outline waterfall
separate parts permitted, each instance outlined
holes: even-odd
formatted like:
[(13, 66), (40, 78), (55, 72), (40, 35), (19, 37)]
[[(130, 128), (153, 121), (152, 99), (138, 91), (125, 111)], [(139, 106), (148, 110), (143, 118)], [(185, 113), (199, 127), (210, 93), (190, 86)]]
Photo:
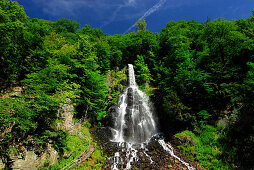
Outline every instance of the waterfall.
[[(151, 109), (148, 96), (146, 94), (139, 90), (137, 84), (136, 86), (134, 69), (132, 64), (128, 64), (128, 86), (124, 88), (123, 92), (118, 98), (118, 102), (116, 110), (116, 116), (114, 120), (114, 126), (112, 129), (113, 137), (112, 142), (116, 142), (121, 149), (121, 152), (115, 152), (114, 157), (110, 158), (113, 162), (111, 169), (115, 170), (120, 168), (131, 169), (131, 163), (139, 160), (138, 153), (140, 150), (149, 160), (151, 165), (154, 162), (151, 157), (146, 153), (149, 150), (145, 147), (149, 142), (151, 138), (157, 134), (157, 130), (156, 125)], [(170, 145), (165, 143), (163, 139), (156, 141), (171, 155), (180, 161), (189, 169), (194, 169), (187, 164), (183, 161), (173, 153), (173, 149)], [(125, 153), (125, 161), (120, 153)]]
[(133, 65), (129, 64), (128, 67), (129, 67), (128, 74), (129, 72), (128, 80), (129, 78), (128, 85), (124, 90), (123, 93), (119, 96), (118, 105), (116, 112), (117, 112), (117, 116), (114, 127), (115, 134), (113, 138), (114, 143), (115, 142), (141, 143), (148, 141), (152, 136), (156, 134), (156, 128), (154, 119), (151, 111), (149, 106), (148, 97), (141, 91), (140, 91), (136, 85), (134, 72)]

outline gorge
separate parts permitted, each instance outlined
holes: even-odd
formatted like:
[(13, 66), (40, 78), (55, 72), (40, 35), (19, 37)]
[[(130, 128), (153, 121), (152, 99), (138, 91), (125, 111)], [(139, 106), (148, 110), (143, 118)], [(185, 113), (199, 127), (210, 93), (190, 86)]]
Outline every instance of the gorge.
[[(204, 22), (192, 20), (183, 20), (175, 21), (169, 16), (159, 16), (161, 31), (153, 32), (149, 29), (157, 25), (150, 22), (150, 18), (145, 18), (136, 22), (135, 31), (124, 34), (109, 35), (87, 22), (82, 24), (69, 18), (57, 18), (49, 20), (34, 18), (29, 11), (33, 9), (39, 13), (36, 8), (22, 6), (22, 4), (34, 4), (20, 0), (0, 0), (0, 134), (0, 169), (61, 169), (70, 167), (80, 169), (243, 169), (254, 169), (254, 58), (254, 11), (240, 10), (251, 15), (242, 19), (230, 20), (222, 18), (215, 19), (203, 16)], [(119, 25), (126, 26), (124, 21), (113, 24), (115, 29), (119, 29)], [(160, 21), (161, 17), (169, 21), (163, 27)], [(72, 0), (66, 0), (61, 2), (73, 4)], [(92, 20), (96, 19), (96, 15), (90, 14)], [(250, 2), (241, 4), (250, 7)], [(90, 2), (100, 4), (99, 0)], [(127, 63), (131, 63), (128, 70)], [(242, 18), (240, 14), (235, 14)]]

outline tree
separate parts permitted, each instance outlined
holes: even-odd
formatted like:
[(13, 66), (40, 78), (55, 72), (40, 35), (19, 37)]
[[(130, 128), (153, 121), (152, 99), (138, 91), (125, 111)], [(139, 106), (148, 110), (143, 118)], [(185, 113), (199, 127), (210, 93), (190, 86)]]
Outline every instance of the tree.
[(80, 23), (79, 23), (76, 21), (75, 21), (69, 19), (64, 18), (57, 20), (55, 24), (56, 24), (56, 27), (59, 32), (63, 32), (61, 31), (65, 32), (66, 31), (74, 33), (79, 27), (80, 29)]
[(23, 47), (24, 43), (24, 23), (28, 18), (22, 6), (15, 1), (1, 0), (0, 3), (0, 55), (1, 53), (0, 62), (0, 73), (1, 71), (0, 80), (0, 88), (4, 87), (7, 84), (14, 80), (19, 79), (24, 75), (26, 71), (25, 50)]
[(23, 6), (19, 5), (18, 2), (14, 1), (5, 0), (1, 0), (0, 3), (0, 22), (3, 23), (10, 22), (14, 22), (18, 20), (22, 22), (26, 21), (26, 20), (28, 17), (25, 12)]
[(136, 23), (134, 27), (135, 27), (137, 32), (142, 32), (146, 31), (146, 26), (147, 26), (146, 22), (144, 18), (140, 19), (139, 19)]
[(137, 58), (134, 63), (135, 65), (134, 64), (136, 74), (135, 77), (136, 75), (136, 80), (139, 86), (143, 86), (143, 88), (145, 84), (149, 84), (150, 83), (151, 75), (148, 67), (144, 60), (143, 56), (138, 55)]
[(95, 40), (96, 38), (105, 37), (105, 35), (102, 31), (101, 29), (95, 28), (91, 28), (90, 25), (86, 24), (81, 30), (82, 33), (90, 36), (91, 40)]

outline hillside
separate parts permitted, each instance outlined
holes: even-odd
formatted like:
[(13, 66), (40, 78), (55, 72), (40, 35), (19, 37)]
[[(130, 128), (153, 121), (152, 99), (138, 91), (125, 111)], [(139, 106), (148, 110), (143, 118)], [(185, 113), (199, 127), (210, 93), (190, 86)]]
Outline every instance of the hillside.
[[(53, 152), (58, 156), (54, 158), (45, 155), (47, 161), (36, 164), (42, 169), (52, 167), (61, 167), (81, 156), (88, 144), (83, 138), (76, 134), (78, 128), (88, 138), (94, 151), (94, 156), (90, 155), (89, 159), (82, 162), (79, 166), (102, 168), (107, 158), (106, 152), (96, 139), (96, 133), (90, 134), (89, 129), (98, 128), (107, 128), (111, 123), (111, 116), (119, 96), (127, 84), (127, 64), (133, 64), (135, 71), (136, 80), (138, 87), (148, 95), (154, 106), (154, 112), (157, 116), (159, 129), (164, 135), (168, 141), (175, 142), (176, 147), (193, 162), (198, 162), (205, 169), (215, 169), (254, 168), (254, 104), (254, 14), (246, 19), (230, 21), (220, 18), (200, 23), (193, 21), (170, 21), (158, 34), (146, 30), (146, 20), (139, 20), (135, 25), (136, 31), (126, 34), (105, 35), (100, 29), (92, 28), (88, 25), (82, 27), (78, 22), (68, 19), (60, 19), (55, 22), (34, 18), (28, 18), (22, 6), (15, 1), (4, 0), (0, 2), (0, 97), (0, 158), (7, 169), (12, 167), (14, 157), (32, 150), (34, 156), (42, 158), (44, 152), (49, 155)], [(67, 116), (60, 113), (66, 105), (72, 108)], [(77, 126), (75, 133), (71, 131), (71, 127)]]

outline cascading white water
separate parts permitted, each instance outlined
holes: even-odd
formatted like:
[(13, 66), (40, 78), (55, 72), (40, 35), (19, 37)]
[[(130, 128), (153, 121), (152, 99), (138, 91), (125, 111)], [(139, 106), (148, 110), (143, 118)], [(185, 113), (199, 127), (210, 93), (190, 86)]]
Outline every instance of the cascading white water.
[(128, 79), (129, 77), (128, 85), (123, 92), (119, 97), (117, 111), (117, 117), (115, 122), (114, 129), (115, 134), (113, 138), (113, 142), (126, 142), (134, 144), (139, 143), (143, 143), (149, 140), (152, 136), (156, 134), (156, 128), (154, 119), (148, 103), (148, 97), (141, 91), (140, 91), (136, 85), (134, 72), (133, 65), (129, 64), (129, 74)]
[(194, 170), (196, 169), (192, 167), (187, 163), (182, 160), (177, 156), (174, 154), (173, 150), (174, 150), (172, 146), (166, 143), (165, 142), (163, 139), (159, 139), (161, 140), (158, 140), (159, 144), (163, 147), (163, 149), (170, 153), (171, 157), (172, 156), (178, 160), (183, 164), (190, 170)]
[[(117, 142), (122, 149), (122, 153), (125, 153), (125, 161), (121, 156), (119, 152), (115, 152), (113, 159), (112, 157), (113, 163), (111, 169), (115, 170), (119, 168), (119, 166), (127, 162), (124, 168), (129, 170), (131, 167), (131, 163), (139, 160), (138, 155), (137, 157), (138, 149), (142, 150), (142, 152), (149, 159), (151, 164), (154, 162), (151, 157), (145, 152), (149, 150), (146, 147), (147, 144), (152, 137), (157, 134), (157, 130), (154, 118), (151, 110), (149, 106), (149, 100), (148, 96), (138, 89), (135, 80), (135, 76), (133, 66), (134, 65), (128, 64), (128, 86), (124, 89), (123, 93), (119, 96), (118, 103), (116, 110), (116, 116), (113, 129), (112, 127), (113, 138), (111, 142)], [(183, 164), (189, 169), (195, 169), (191, 167), (183, 161), (173, 153), (173, 149), (170, 145), (165, 143), (162, 139), (158, 141), (161, 146), (172, 156), (179, 160)]]

